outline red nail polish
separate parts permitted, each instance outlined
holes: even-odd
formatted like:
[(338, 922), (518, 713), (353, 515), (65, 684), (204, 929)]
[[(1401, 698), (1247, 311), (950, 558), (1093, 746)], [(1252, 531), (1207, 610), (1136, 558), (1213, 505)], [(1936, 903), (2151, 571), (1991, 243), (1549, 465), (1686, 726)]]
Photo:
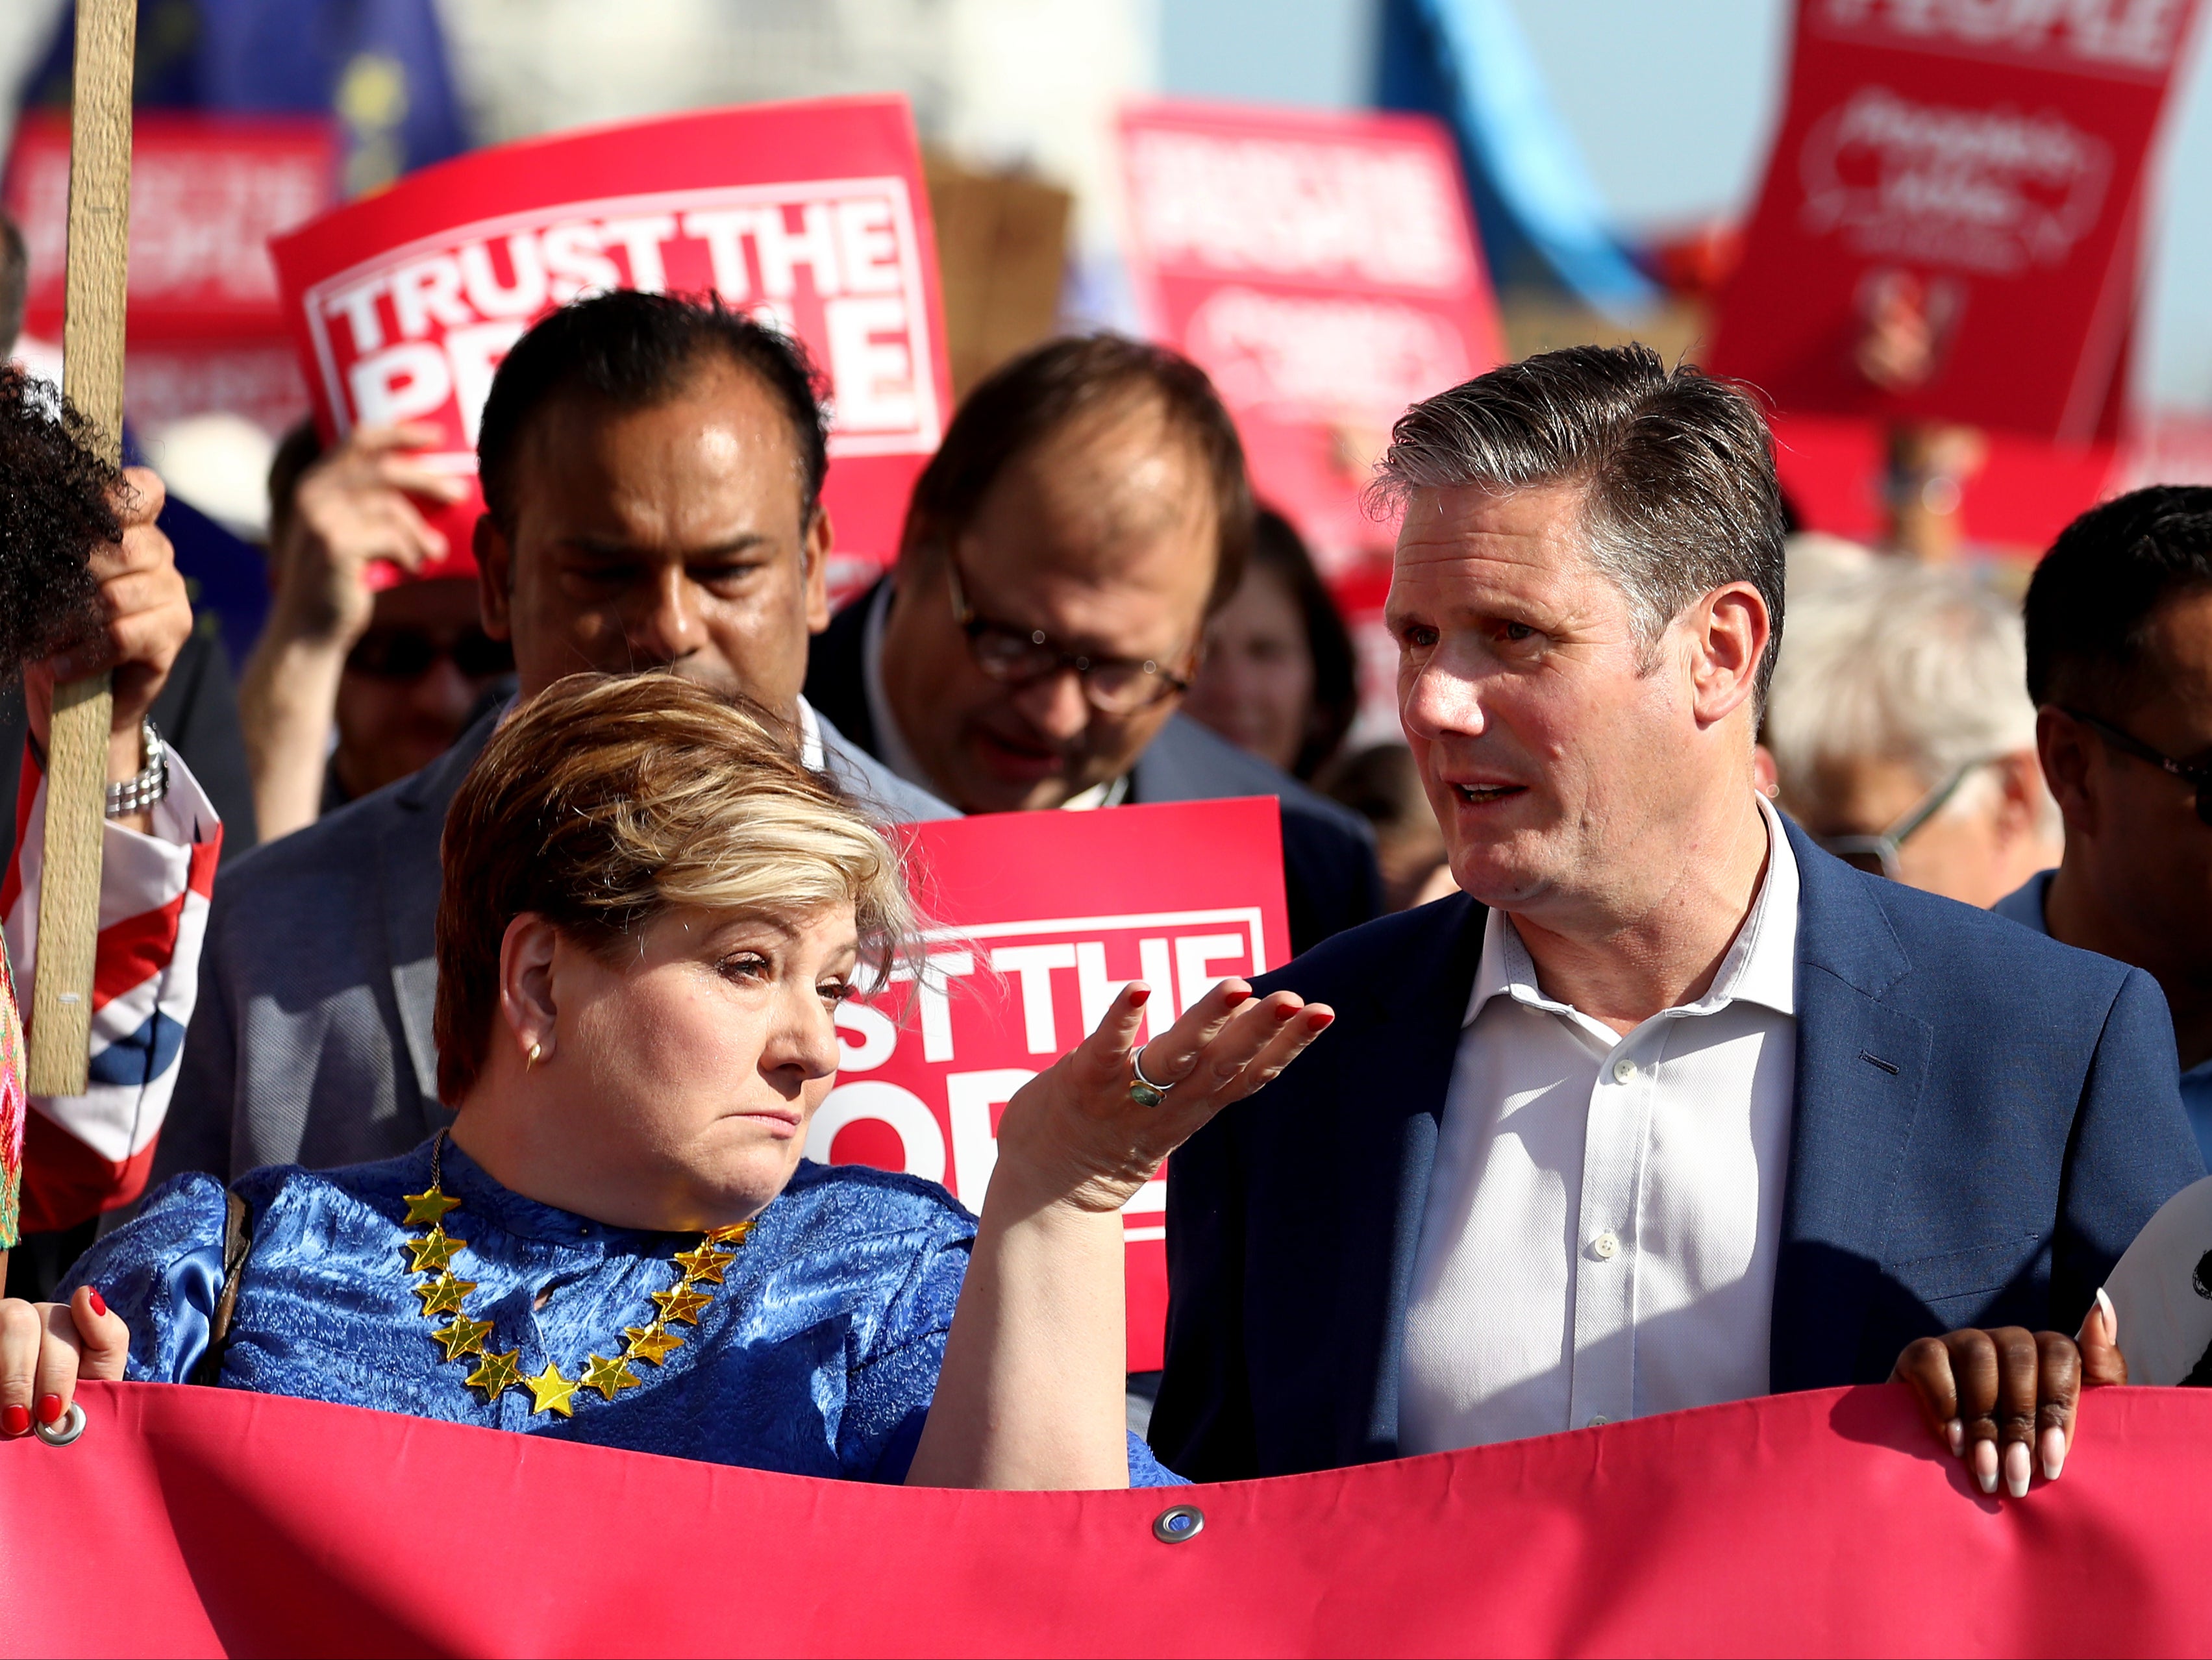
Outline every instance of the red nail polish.
[(1275, 1018), (1279, 1021), (1288, 1021), (1303, 1011), (1303, 1005), (1291, 1005), (1279, 1006), (1275, 1011)]
[(103, 1317), (108, 1313), (107, 1306), (103, 1297), (96, 1288), (88, 1292), (88, 1304), (93, 1315)]
[(1334, 1022), (1335, 1017), (1333, 1012), (1322, 1012), (1315, 1015), (1311, 1023), (1312, 1028), (1316, 1033), (1324, 1030)]
[(31, 1418), (28, 1409), (21, 1405), (11, 1404), (0, 1410), (0, 1426), (9, 1436), (20, 1436), (28, 1432), (31, 1426)]
[(1228, 1007), (1234, 1008), (1250, 1000), (1255, 994), (1249, 986), (1240, 990), (1224, 992), (1224, 1002)]
[(1127, 989), (1132, 1007), (1142, 1007), (1147, 1003), (1152, 994), (1152, 989), (1148, 985), (1134, 984)]
[(63, 1402), (58, 1395), (49, 1393), (40, 1395), (37, 1404), (37, 1415), (40, 1423), (50, 1426), (60, 1420), (64, 1411)]

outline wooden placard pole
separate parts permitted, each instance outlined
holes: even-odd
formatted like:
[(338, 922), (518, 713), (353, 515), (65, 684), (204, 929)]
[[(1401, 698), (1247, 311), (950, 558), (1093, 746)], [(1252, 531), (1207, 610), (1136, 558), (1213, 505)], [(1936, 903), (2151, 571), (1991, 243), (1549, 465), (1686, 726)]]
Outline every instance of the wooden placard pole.
[[(64, 389), (68, 399), (91, 422), (111, 462), (120, 460), (136, 0), (76, 0), (67, 257)], [(112, 703), (110, 677), (106, 672), (56, 687), (47, 763), (45, 842), (28, 1036), (27, 1089), (35, 1095), (76, 1095), (87, 1090), (106, 768)]]

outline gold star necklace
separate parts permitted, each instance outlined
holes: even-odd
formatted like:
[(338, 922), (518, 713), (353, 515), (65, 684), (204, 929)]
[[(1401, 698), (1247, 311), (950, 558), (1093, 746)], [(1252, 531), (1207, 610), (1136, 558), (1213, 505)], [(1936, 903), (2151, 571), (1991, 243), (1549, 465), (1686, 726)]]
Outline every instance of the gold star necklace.
[(442, 1132), (433, 1146), (432, 1181), (426, 1193), (403, 1195), (407, 1208), (404, 1225), (428, 1227), (427, 1233), (402, 1241), (398, 1250), (413, 1259), (403, 1273), (431, 1276), (410, 1287), (428, 1319), (451, 1314), (451, 1321), (431, 1333), (449, 1361), (475, 1360), (463, 1385), (482, 1390), (487, 1405), (511, 1386), (526, 1387), (533, 1395), (532, 1415), (550, 1411), (566, 1418), (574, 1414), (572, 1398), (580, 1389), (592, 1389), (611, 1402), (621, 1390), (643, 1383), (629, 1365), (635, 1359), (658, 1365), (685, 1341), (669, 1329), (671, 1323), (696, 1324), (713, 1295), (696, 1287), (721, 1285), (725, 1271), (754, 1226), (750, 1221), (706, 1231), (697, 1248), (673, 1255), (683, 1277), (669, 1289), (648, 1295), (657, 1311), (650, 1324), (624, 1328), (624, 1342), (614, 1358), (591, 1353), (579, 1377), (568, 1379), (550, 1358), (543, 1371), (533, 1377), (520, 1372), (520, 1347), (499, 1353), (489, 1347), (495, 1324), (469, 1316), (465, 1298), (478, 1284), (456, 1277), (452, 1268), (453, 1257), (468, 1242), (446, 1232), (444, 1220), (461, 1202), (441, 1191)]

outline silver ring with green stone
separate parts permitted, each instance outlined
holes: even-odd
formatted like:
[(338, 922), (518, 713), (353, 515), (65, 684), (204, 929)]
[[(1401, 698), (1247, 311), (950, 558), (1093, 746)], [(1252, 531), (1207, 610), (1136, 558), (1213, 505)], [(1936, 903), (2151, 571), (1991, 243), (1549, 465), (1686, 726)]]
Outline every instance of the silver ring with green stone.
[(1129, 1086), (1129, 1098), (1137, 1104), (1149, 1108), (1160, 1105), (1172, 1085), (1156, 1082), (1146, 1075), (1141, 1062), (1141, 1048), (1132, 1055), (1131, 1062), (1134, 1077)]

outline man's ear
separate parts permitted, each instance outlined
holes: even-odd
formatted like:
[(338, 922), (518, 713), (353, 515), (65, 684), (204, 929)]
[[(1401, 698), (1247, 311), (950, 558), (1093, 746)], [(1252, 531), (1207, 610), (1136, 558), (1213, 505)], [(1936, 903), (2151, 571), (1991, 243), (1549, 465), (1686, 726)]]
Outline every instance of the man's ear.
[(2086, 836), (2094, 836), (2100, 814), (2088, 734), (2081, 724), (2055, 706), (2045, 705), (2038, 709), (2037, 745), (2043, 775), (2069, 831)]
[(2004, 841), (2044, 840), (2046, 828), (2045, 801), (2046, 792), (2039, 757), (2034, 750), (2022, 750), (1996, 757), (1990, 767), (2001, 793), (1996, 818), (1999, 835)]
[(1690, 613), (1690, 681), (1693, 708), (1700, 725), (1713, 725), (1749, 702), (1754, 692), (1758, 672), (1771, 635), (1771, 618), (1763, 597), (1751, 583), (1731, 583), (1705, 596)]
[(558, 1011), (556, 964), (561, 938), (554, 924), (537, 913), (523, 912), (512, 920), (502, 936), (500, 956), (500, 1007), (503, 1024), (519, 1054), (528, 1060), (535, 1045), (538, 1061), (551, 1058), (556, 1048)]
[(827, 568), (834, 543), (834, 529), (829, 511), (818, 503), (804, 539), (802, 554), (805, 565), (806, 624), (810, 634), (818, 634), (826, 629), (831, 618), (826, 585)]
[(486, 635), (498, 640), (512, 639), (513, 566), (511, 544), (488, 511), (480, 514), (472, 532), (472, 547), (477, 567), (480, 618)]

